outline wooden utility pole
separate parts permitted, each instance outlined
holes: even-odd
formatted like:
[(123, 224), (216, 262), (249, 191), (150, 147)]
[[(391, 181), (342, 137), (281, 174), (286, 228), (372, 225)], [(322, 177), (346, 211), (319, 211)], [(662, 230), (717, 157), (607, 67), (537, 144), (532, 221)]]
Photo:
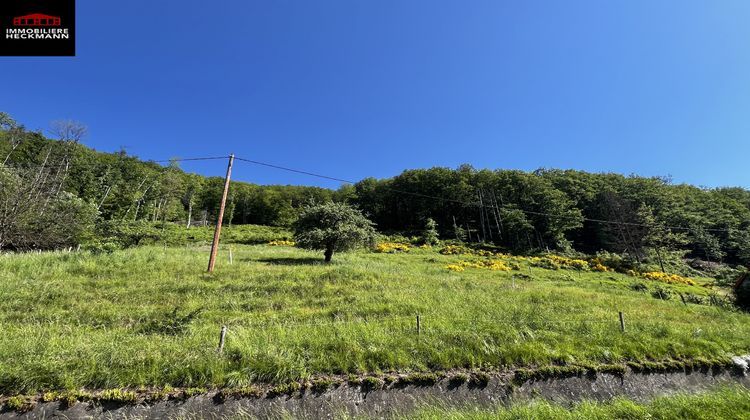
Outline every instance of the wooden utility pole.
[(223, 192), (213, 239), (211, 249), (208, 267), (208, 273), (214, 272), (213, 271), (217, 255), (220, 236), (225, 207), (230, 181), (231, 171), (234, 159), (234, 154), (230, 154)]

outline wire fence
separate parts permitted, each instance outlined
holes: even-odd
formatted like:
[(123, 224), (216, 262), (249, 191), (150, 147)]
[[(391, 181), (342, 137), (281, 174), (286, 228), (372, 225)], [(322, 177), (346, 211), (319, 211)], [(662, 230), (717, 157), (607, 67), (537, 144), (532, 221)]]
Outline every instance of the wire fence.
[(232, 331), (243, 331), (266, 336), (270, 342), (275, 337), (291, 334), (326, 334), (332, 336), (342, 333), (365, 340), (371, 332), (375, 331), (392, 335), (417, 337), (426, 336), (449, 339), (470, 334), (476, 336), (502, 336), (510, 334), (521, 335), (533, 340), (532, 334), (563, 334), (567, 336), (589, 336), (598, 333), (633, 335), (644, 339), (650, 335), (656, 338), (664, 338), (677, 335), (703, 340), (709, 334), (719, 334), (729, 331), (732, 325), (708, 319), (656, 319), (635, 314), (629, 315), (622, 312), (613, 312), (608, 316), (586, 316), (576, 319), (545, 318), (519, 314), (515, 317), (499, 316), (459, 316), (447, 314), (435, 315), (390, 315), (365, 317), (350, 319), (308, 319), (304, 320), (286, 319), (243, 322), (222, 326), (222, 331), (229, 333), (231, 339)]

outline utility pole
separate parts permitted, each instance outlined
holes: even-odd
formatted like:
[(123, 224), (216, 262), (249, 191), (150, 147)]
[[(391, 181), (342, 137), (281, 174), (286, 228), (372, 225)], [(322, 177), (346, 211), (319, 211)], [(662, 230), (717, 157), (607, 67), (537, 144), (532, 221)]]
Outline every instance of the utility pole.
[(226, 175), (224, 187), (214, 234), (212, 243), (208, 268), (209, 273), (213, 272), (214, 267), (217, 254), (225, 206), (229, 188), (232, 165), (235, 157), (234, 154), (230, 154)]

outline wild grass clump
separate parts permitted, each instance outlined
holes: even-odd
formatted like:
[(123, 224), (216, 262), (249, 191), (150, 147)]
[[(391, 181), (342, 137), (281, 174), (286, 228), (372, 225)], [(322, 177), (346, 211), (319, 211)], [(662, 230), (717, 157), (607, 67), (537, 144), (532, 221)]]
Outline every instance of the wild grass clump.
[(273, 397), (287, 395), (291, 395), (296, 393), (302, 390), (302, 384), (299, 382), (287, 382), (289, 383), (280, 384), (271, 388), (268, 392), (268, 396)]
[(230, 398), (251, 398), (255, 399), (260, 398), (264, 395), (264, 391), (261, 387), (254, 385), (243, 386), (245, 387), (233, 388), (224, 388), (218, 391), (215, 395), (214, 399), (218, 402), (223, 402)]
[(183, 390), (181, 395), (183, 399), (188, 399), (195, 396), (207, 393), (207, 389), (203, 387), (190, 387)]
[(121, 389), (108, 389), (103, 391), (98, 395), (98, 399), (103, 402), (128, 403), (132, 403), (137, 400), (137, 396), (135, 392)]
[(322, 393), (332, 388), (336, 383), (333, 379), (327, 378), (319, 378), (311, 381), (310, 389), (314, 392), (318, 393)]
[(573, 366), (547, 366), (535, 369), (522, 369), (516, 370), (513, 380), (518, 385), (534, 380), (557, 379), (576, 376), (580, 376), (591, 370), (584, 367), (575, 365)]
[(459, 386), (463, 384), (468, 382), (472, 378), (469, 374), (461, 372), (460, 372), (450, 376), (449, 380), (449, 384), (452, 386)]
[(705, 298), (695, 294), (691, 293), (686, 293), (682, 295), (686, 303), (690, 303), (695, 304), (702, 305), (706, 303), (706, 299)]
[(669, 300), (672, 298), (673, 292), (669, 289), (659, 286), (657, 286), (651, 293), (652, 297), (663, 300)]
[(361, 381), (361, 385), (364, 390), (377, 390), (382, 389), (385, 385), (385, 381), (381, 378), (373, 376), (367, 376)]
[(645, 284), (640, 282), (630, 283), (629, 287), (631, 290), (639, 292), (643, 292), (648, 291), (648, 286)]
[(165, 386), (164, 388), (158, 389), (153, 390), (147, 393), (144, 399), (151, 403), (170, 399), (173, 395), (174, 389), (170, 386)]
[(13, 411), (24, 412), (31, 411), (34, 406), (33, 402), (28, 398), (23, 396), (17, 395), (19, 396), (13, 396), (8, 398), (5, 403), (5, 409)]
[(139, 328), (139, 332), (146, 334), (178, 335), (184, 333), (192, 322), (199, 316), (203, 309), (201, 308), (181, 314), (179, 313), (181, 308), (175, 307), (173, 310), (154, 314)]
[(439, 381), (439, 375), (429, 372), (415, 372), (406, 375), (400, 378), (399, 383), (405, 385), (426, 386), (433, 385)]

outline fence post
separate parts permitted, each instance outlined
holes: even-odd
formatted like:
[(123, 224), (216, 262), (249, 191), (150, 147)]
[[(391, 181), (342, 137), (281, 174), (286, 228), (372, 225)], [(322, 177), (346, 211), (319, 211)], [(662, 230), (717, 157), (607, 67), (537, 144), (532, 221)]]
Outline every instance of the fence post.
[(621, 332), (625, 333), (625, 325), (623, 312), (620, 311), (619, 314), (620, 326)]
[(219, 344), (217, 350), (217, 351), (220, 355), (223, 351), (227, 329), (226, 325), (223, 325), (221, 329), (220, 334)]
[(421, 321), (420, 316), (418, 313), (416, 316), (416, 324), (417, 334), (420, 335), (421, 333)]
[(232, 248), (230, 244), (229, 247), (229, 263), (230, 265), (233, 264), (233, 259)]

